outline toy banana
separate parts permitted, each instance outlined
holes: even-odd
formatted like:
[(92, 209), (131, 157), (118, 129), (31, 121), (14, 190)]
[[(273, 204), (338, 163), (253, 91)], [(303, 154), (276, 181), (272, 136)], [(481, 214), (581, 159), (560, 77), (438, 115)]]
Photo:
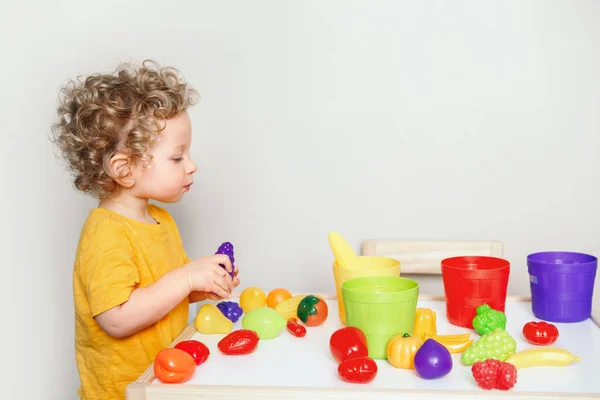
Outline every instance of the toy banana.
[(307, 296), (305, 293), (301, 295), (297, 295), (285, 300), (277, 305), (275, 309), (286, 321), (290, 318), (294, 318), (298, 319), (297, 312), (299, 303), (303, 298)]
[(514, 365), (518, 369), (541, 366), (566, 366), (574, 362), (580, 361), (579, 357), (575, 356), (567, 350), (560, 348), (555, 348), (537, 347), (513, 353), (504, 361)]
[(426, 334), (425, 337), (427, 339), (431, 338), (441, 344), (451, 353), (461, 353), (473, 343), (473, 340), (468, 333), (467, 334), (445, 335), (432, 335)]

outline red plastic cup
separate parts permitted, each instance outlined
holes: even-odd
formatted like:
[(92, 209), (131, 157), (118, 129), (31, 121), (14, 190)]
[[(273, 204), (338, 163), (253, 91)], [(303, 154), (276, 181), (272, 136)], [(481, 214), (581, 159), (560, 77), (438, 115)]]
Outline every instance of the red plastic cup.
[(446, 300), (446, 315), (449, 322), (457, 326), (473, 329), (472, 321), (476, 314), (476, 308), (481, 305), (487, 304), (493, 309), (504, 312), (510, 268), (510, 263), (506, 260), (500, 258), (485, 256), (462, 256), (447, 258), (441, 261), (441, 268)]

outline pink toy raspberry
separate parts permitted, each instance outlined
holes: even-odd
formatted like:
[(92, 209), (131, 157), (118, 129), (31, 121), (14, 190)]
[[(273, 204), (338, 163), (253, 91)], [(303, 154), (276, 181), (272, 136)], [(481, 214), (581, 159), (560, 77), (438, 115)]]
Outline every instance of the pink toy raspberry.
[(500, 390), (508, 390), (512, 388), (515, 384), (517, 380), (517, 371), (515, 366), (509, 363), (502, 362), (500, 366), (498, 371), (496, 388)]
[(498, 371), (500, 365), (500, 361), (493, 359), (488, 359), (482, 362), (476, 362), (472, 365), (471, 370), (473, 376), (479, 387), (483, 389), (490, 390), (496, 387)]
[(472, 374), (479, 387), (486, 390), (496, 389), (503, 390), (508, 390), (515, 386), (517, 379), (517, 371), (514, 365), (494, 359), (488, 359), (482, 362), (478, 362), (474, 363), (471, 369)]

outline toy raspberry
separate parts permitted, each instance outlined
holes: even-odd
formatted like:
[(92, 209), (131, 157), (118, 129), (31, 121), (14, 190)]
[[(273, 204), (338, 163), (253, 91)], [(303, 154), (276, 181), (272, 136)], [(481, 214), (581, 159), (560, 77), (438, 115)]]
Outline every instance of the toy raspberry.
[(515, 384), (517, 380), (517, 371), (516, 367), (512, 364), (505, 362), (501, 362), (498, 372), (496, 388), (500, 390), (508, 390), (512, 388)]
[(472, 365), (471, 370), (472, 374), (478, 385), (480, 387), (483, 389), (490, 390), (495, 388), (497, 381), (497, 377), (500, 361), (493, 359), (489, 359), (482, 362), (477, 362)]
[(471, 368), (472, 375), (480, 388), (487, 390), (497, 389), (502, 390), (507, 390), (515, 386), (517, 378), (517, 372), (515, 367), (511, 364), (494, 359), (486, 359), (488, 360), (475, 362)]

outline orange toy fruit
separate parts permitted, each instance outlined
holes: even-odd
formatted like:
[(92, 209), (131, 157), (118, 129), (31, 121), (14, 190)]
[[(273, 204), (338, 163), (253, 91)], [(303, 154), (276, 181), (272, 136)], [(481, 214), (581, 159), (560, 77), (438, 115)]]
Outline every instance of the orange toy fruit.
[(266, 295), (264, 291), (258, 287), (253, 286), (248, 288), (244, 289), (240, 295), (240, 306), (245, 313), (249, 312), (256, 308), (264, 307), (266, 303)]
[(291, 293), (287, 290), (282, 288), (277, 288), (270, 291), (266, 299), (266, 303), (267, 307), (274, 308), (280, 303), (292, 297)]

